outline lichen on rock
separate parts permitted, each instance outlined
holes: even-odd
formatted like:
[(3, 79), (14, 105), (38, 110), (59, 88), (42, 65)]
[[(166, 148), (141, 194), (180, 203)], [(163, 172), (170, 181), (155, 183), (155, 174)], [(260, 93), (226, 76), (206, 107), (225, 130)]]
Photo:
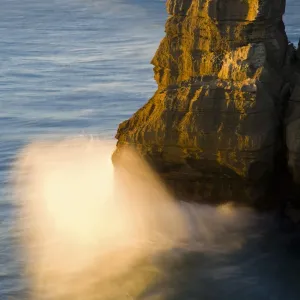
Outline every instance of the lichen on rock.
[(166, 36), (162, 41), (152, 61), (158, 88), (154, 96), (128, 120), (120, 124), (117, 135), (118, 143), (113, 158), (116, 166), (119, 150), (128, 145), (135, 147), (141, 155), (147, 159), (174, 193), (183, 200), (190, 199), (201, 202), (216, 203), (232, 201), (253, 205), (266, 206), (270, 204), (267, 199), (272, 199), (273, 195), (272, 181), (276, 167), (276, 158), (282, 147), (281, 131), (283, 110), (281, 94), (286, 82), (283, 72), (288, 44), (282, 19), (286, 0), (167, 0), (167, 10), (170, 15), (166, 23)]

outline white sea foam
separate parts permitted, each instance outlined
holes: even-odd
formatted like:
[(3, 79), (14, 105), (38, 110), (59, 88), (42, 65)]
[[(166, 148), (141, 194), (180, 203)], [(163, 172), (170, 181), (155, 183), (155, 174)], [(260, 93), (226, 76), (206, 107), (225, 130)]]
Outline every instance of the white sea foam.
[(201, 206), (175, 201), (169, 194), (154, 172), (132, 149), (127, 149), (122, 152), (118, 169), (114, 170), (111, 160), (111, 155), (115, 146), (111, 143), (83, 137), (67, 140), (39, 142), (34, 143), (25, 148), (20, 155), (15, 167), (16, 196), (22, 204), (20, 224), (27, 253), (27, 268), (31, 277), (31, 287), (33, 299), (135, 299), (156, 279), (162, 274), (152, 260), (168, 253), (169, 257), (181, 251), (199, 251), (213, 253), (222, 253), (235, 251), (243, 246), (245, 230), (251, 222), (251, 213), (246, 210), (237, 211), (230, 204), (217, 208)]

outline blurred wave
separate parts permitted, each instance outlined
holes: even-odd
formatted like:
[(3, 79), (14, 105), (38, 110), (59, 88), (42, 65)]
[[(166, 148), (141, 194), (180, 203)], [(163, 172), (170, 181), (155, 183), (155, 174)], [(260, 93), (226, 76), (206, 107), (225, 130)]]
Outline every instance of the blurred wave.
[[(127, 299), (138, 299), (153, 283), (154, 279), (173, 277), (162, 264), (171, 259), (170, 268), (176, 262), (180, 262), (185, 255), (197, 253), (212, 256), (230, 255), (242, 249), (245, 242), (255, 237), (249, 230), (257, 223), (257, 217), (248, 209), (237, 209), (229, 204), (214, 208), (179, 202), (172, 198), (148, 165), (131, 149), (124, 149), (115, 172), (110, 158), (115, 145), (95, 139), (77, 138), (65, 140), (34, 143), (23, 150), (15, 165), (16, 198), (21, 205), (19, 225), (27, 255), (26, 266), (31, 277), (30, 288), (34, 299)], [(234, 276), (237, 267), (233, 266), (226, 270), (218, 270), (219, 276), (225, 279)]]

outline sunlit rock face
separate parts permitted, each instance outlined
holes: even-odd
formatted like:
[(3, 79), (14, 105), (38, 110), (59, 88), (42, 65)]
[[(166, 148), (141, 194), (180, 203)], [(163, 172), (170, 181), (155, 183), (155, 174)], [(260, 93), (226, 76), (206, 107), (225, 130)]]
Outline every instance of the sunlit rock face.
[(229, 201), (236, 201), (253, 205), (268, 205), (268, 196), (272, 204), (272, 180), (276, 165), (275, 161), (282, 145), (280, 134), (282, 114), (282, 99), (281, 95), (285, 82), (283, 73), (288, 43), (282, 19), (286, 0), (167, 0), (167, 10), (170, 15), (166, 23), (166, 36), (162, 41), (152, 61), (158, 89), (153, 97), (128, 120), (121, 124), (117, 134), (118, 144), (113, 159), (117, 163), (119, 149), (126, 145), (134, 146), (143, 156), (147, 158), (172, 190), (181, 198), (210, 203)]

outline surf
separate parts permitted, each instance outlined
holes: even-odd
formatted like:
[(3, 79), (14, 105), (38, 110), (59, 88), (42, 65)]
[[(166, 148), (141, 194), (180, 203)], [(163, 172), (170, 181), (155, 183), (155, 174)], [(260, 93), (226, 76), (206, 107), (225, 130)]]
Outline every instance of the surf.
[(57, 140), (37, 141), (25, 147), (19, 154), (14, 166), (14, 177), (15, 197), (20, 205), (19, 224), (26, 259), (25, 264), (30, 287), (31, 299), (38, 300), (101, 299), (143, 299), (152, 285), (172, 276), (172, 272), (166, 270), (171, 266), (180, 263), (186, 255), (202, 254), (213, 256), (229, 255), (240, 250), (251, 237), (250, 231), (259, 218), (250, 210), (245, 208), (236, 209), (231, 203), (218, 207), (213, 207), (183, 202), (173, 198), (153, 170), (133, 149), (128, 148), (122, 151), (117, 170), (110, 159), (115, 147), (113, 142), (87, 137), (77, 137)]

